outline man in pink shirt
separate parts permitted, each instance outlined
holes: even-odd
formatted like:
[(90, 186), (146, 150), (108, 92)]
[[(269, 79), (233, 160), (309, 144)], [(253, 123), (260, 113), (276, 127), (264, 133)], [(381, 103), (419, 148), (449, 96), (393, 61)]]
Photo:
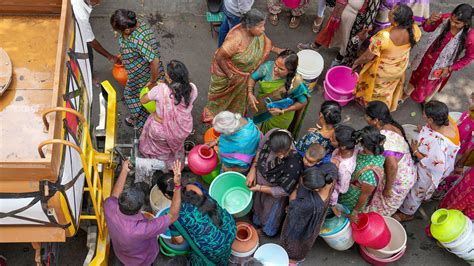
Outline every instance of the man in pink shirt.
[(135, 187), (131, 187), (124, 190), (124, 186), (129, 170), (130, 162), (128, 160), (123, 162), (121, 172), (113, 188), (111, 196), (105, 200), (104, 207), (105, 218), (115, 254), (120, 261), (125, 265), (152, 265), (159, 252), (159, 246), (157, 240), (157, 236), (166, 231), (169, 226), (177, 220), (181, 205), (181, 163), (178, 161), (173, 164), (174, 178), (174, 193), (171, 204), (170, 210), (168, 215), (148, 220), (140, 211), (144, 203), (145, 196), (142, 190)]

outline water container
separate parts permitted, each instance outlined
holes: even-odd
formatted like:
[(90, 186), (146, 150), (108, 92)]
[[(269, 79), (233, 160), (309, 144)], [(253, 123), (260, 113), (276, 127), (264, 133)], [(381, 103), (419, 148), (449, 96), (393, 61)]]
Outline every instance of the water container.
[(324, 68), (324, 60), (322, 56), (317, 52), (313, 50), (307, 49), (306, 50), (302, 50), (297, 53), (298, 57), (298, 64), (297, 73), (301, 75), (304, 80), (307, 87), (310, 92), (313, 91), (318, 79)]
[(256, 259), (265, 266), (288, 265), (289, 263), (289, 258), (287, 253), (284, 248), (276, 244), (270, 243), (261, 246), (257, 249), (254, 255), (255, 260)]
[(447, 243), (453, 241), (461, 235), (465, 228), (466, 224), (466, 219), (463, 213), (458, 210), (439, 209), (432, 214), (431, 219), (430, 231), (433, 237), (439, 241), (443, 243)]
[(248, 188), (246, 185), (246, 177), (240, 173), (231, 171), (222, 173), (214, 179), (214, 180), (211, 184), (209, 191), (210, 196), (217, 201), (219, 205), (227, 210), (231, 214), (235, 217), (240, 217), (244, 216), (251, 210), (252, 206), (252, 197), (253, 193)]
[(324, 84), (325, 93), (325, 97), (334, 100), (342, 105), (347, 104), (353, 97), (358, 78), (357, 72), (352, 75), (352, 69), (346, 66), (336, 66), (328, 70)]
[[(145, 104), (143, 104), (143, 107), (150, 113), (154, 113), (156, 110), (156, 101), (153, 100)], [(140, 99), (146, 94), (150, 91), (148, 87), (143, 87), (140, 93)]]
[(206, 175), (212, 172), (216, 167), (218, 163), (218, 159), (217, 155), (213, 149), (209, 148), (209, 146), (200, 144), (202, 145), (198, 145), (191, 149), (188, 156), (188, 167), (194, 174), (202, 176)]
[(403, 226), (398, 221), (391, 217), (385, 216), (384, 217), (385, 222), (390, 231), (391, 235), (391, 239), (387, 246), (381, 249), (377, 249), (367, 248), (370, 253), (379, 258), (388, 258), (393, 256), (399, 253), (402, 249), (406, 248), (407, 239), (407, 235), (405, 230)]
[(373, 212), (367, 213), (360, 213), (358, 216), (358, 223), (351, 223), (352, 231), (352, 236), (355, 242), (362, 246), (369, 247), (375, 249), (381, 249), (385, 247), (389, 244), (391, 238), (391, 234), (385, 222), (384, 218), (380, 214)]

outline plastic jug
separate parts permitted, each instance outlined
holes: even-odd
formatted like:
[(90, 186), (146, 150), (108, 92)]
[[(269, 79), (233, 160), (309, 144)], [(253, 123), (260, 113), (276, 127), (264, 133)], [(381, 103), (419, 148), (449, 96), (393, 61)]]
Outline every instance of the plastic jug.
[(352, 231), (352, 236), (355, 242), (362, 246), (369, 247), (375, 249), (381, 249), (385, 247), (389, 244), (391, 238), (391, 234), (385, 222), (384, 218), (380, 214), (373, 212), (367, 213), (361, 213), (358, 215), (359, 223), (351, 223)]
[[(128, 75), (126, 70), (123, 64), (119, 64), (115, 63), (112, 69), (112, 74), (115, 79), (125, 87), (128, 79)], [(117, 56), (121, 59), (121, 55)]]

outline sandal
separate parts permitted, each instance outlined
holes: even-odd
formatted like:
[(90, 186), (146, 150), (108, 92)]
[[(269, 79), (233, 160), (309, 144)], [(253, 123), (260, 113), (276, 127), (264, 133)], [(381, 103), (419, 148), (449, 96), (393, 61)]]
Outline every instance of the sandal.
[(318, 46), (314, 43), (298, 43), (297, 48), (300, 50), (305, 50), (309, 49), (311, 50), (318, 51), (319, 47), (320, 46)]
[(400, 212), (395, 213), (392, 217), (393, 218), (399, 222), (407, 222), (412, 220), (416, 217), (413, 215), (407, 215)]
[[(313, 22), (312, 29), (312, 30), (314, 33), (318, 33), (321, 29), (321, 26), (323, 22), (323, 18), (321, 17), (316, 17)], [(319, 19), (319, 23), (317, 22)]]
[(135, 120), (130, 116), (129, 116), (125, 118), (125, 124), (130, 127), (134, 127), (135, 125)]
[(279, 19), (277, 14), (272, 14), (269, 16), (269, 20), (270, 22), (273, 26), (277, 26), (279, 22)]
[(289, 28), (292, 29), (296, 29), (300, 24), (301, 17), (297, 17), (293, 16), (294, 17), (291, 17), (289, 24)]

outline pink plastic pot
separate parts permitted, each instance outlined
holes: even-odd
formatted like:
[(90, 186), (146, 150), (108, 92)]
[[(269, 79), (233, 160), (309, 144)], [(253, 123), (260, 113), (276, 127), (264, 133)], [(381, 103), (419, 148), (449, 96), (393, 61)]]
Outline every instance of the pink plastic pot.
[(289, 8), (293, 9), (298, 7), (301, 1), (302, 0), (283, 0), (283, 3)]
[(369, 263), (369, 264), (377, 266), (383, 266), (396, 261), (400, 259), (405, 254), (406, 250), (406, 246), (397, 254), (391, 257), (387, 258), (379, 258), (370, 253), (365, 247), (361, 246), (359, 246), (359, 251), (363, 259)]
[[(346, 105), (355, 98), (353, 94), (352, 93), (348, 96), (343, 96), (337, 97), (332, 95), (329, 91), (325, 90), (324, 95), (325, 100), (330, 101), (330, 100), (338, 102), (341, 106), (345, 106)], [(327, 86), (325, 80), (324, 84), (325, 88)]]
[(358, 74), (356, 73), (352, 76), (352, 69), (346, 66), (337, 66), (328, 70), (324, 84), (325, 91), (329, 93), (335, 100), (343, 100), (339, 98), (344, 96), (349, 97), (352, 95), (356, 86), (358, 78)]
[(373, 212), (367, 213), (360, 213), (358, 216), (358, 224), (351, 223), (352, 231), (352, 236), (355, 242), (362, 246), (369, 247), (375, 249), (381, 249), (387, 246), (391, 239), (391, 233), (386, 224), (384, 218), (380, 214)]
[(218, 160), (217, 155), (213, 149), (211, 149), (206, 145), (197, 145), (189, 151), (188, 160), (188, 166), (192, 172), (198, 175), (202, 176), (211, 173), (213, 169), (217, 166)]

